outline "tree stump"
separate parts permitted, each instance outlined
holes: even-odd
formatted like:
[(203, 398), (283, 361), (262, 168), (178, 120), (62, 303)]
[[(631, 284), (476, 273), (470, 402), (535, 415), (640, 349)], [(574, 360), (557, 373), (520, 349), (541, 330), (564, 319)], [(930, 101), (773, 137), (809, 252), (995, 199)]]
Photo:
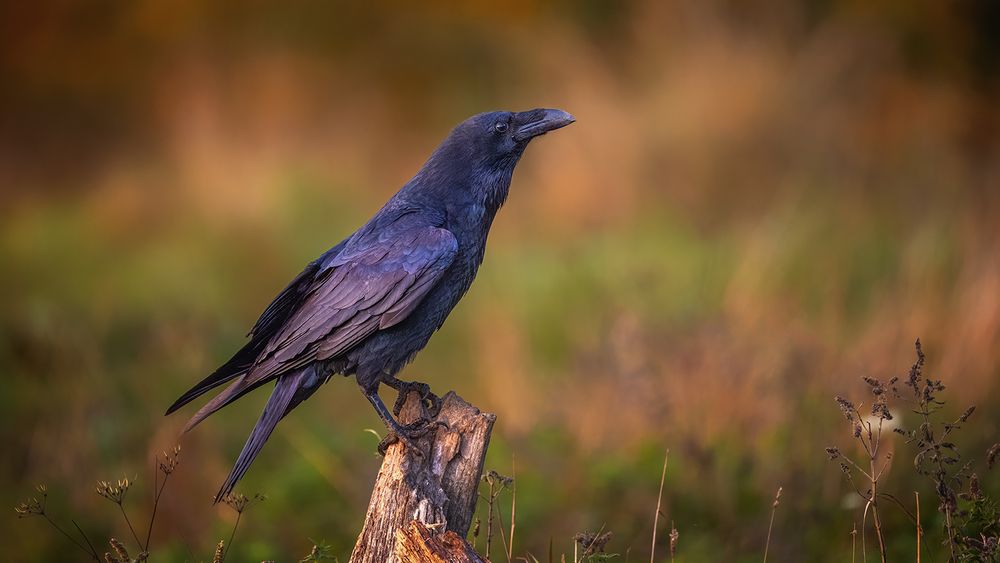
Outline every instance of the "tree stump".
[(395, 550), (395, 558), (401, 563), (489, 563), (481, 556), (461, 537), (451, 531), (436, 534), (421, 522), (414, 520), (407, 527), (397, 531)]
[[(351, 556), (351, 563), (368, 563), (433, 561), (437, 559), (416, 556), (412, 558), (401, 555), (409, 545), (419, 553), (418, 544), (431, 549), (448, 549), (444, 553), (460, 553), (455, 550), (456, 541), (468, 546), (464, 539), (471, 524), (478, 495), (478, 489), (495, 415), (481, 412), (450, 391), (443, 397), (439, 413), (433, 420), (444, 424), (415, 441), (422, 454), (415, 452), (398, 442), (389, 446), (377, 477), (362, 529)], [(416, 392), (410, 392), (398, 418), (405, 425), (429, 414)], [(444, 561), (478, 561), (482, 559), (462, 559), (444, 555)], [(424, 527), (411, 528), (412, 521), (420, 522)], [(439, 539), (431, 536), (454, 532)]]

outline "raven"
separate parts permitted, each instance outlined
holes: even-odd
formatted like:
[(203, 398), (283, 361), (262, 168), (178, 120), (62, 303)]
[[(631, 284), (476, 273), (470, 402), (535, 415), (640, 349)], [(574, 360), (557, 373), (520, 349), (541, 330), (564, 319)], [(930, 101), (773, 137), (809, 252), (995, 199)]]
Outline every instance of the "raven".
[(249, 340), (231, 359), (180, 397), (167, 411), (168, 415), (202, 394), (225, 383), (232, 382), (198, 411), (185, 426), (185, 433), (214, 412), (273, 379), (276, 385), (234, 466), (215, 498), (216, 502), (232, 491), (281, 419), (312, 394), (334, 374), (352, 375), (390, 432), (379, 451), (396, 439), (413, 448), (412, 439), (427, 430), (426, 423), (405, 427), (398, 423), (378, 396), (380, 383), (395, 388), (403, 399), (409, 389), (418, 390), (424, 400), (436, 400), (426, 384), (398, 380), (395, 375), (423, 348), (470, 286), (484, 257), (486, 240), (496, 213), (506, 200), (514, 169), (531, 139), (576, 121), (569, 113), (551, 108), (520, 112), (493, 112), (476, 115), (456, 126), (416, 174), (366, 224), (310, 264), (266, 308), (249, 333)]

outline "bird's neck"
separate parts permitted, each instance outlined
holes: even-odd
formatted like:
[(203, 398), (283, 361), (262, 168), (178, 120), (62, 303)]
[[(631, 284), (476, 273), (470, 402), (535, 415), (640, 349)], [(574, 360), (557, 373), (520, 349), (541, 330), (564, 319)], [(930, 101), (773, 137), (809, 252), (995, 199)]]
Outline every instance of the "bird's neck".
[(513, 164), (498, 166), (494, 163), (473, 163), (466, 159), (457, 159), (452, 155), (442, 155), (440, 149), (396, 196), (401, 199), (425, 208), (439, 210), (446, 218), (449, 230), (460, 231), (464, 234), (480, 233), (485, 237), (497, 212), (507, 199), (513, 172)]

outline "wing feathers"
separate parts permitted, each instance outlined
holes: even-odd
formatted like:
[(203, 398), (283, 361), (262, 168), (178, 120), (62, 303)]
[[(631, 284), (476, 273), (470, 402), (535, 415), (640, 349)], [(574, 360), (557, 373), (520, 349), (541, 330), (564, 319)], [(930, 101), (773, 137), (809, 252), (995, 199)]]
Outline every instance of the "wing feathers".
[(396, 325), (411, 313), (435, 285), (454, 259), (458, 245), (454, 235), (445, 229), (423, 226), (381, 233), (376, 237), (349, 241), (337, 255), (329, 254), (309, 265), (266, 309), (251, 331), (251, 342), (223, 367), (183, 396), (171, 407), (172, 411), (209, 389), (236, 378), (234, 382), (200, 409), (187, 424), (185, 431), (191, 429), (209, 415), (265, 382), (317, 361), (342, 355), (378, 330)]

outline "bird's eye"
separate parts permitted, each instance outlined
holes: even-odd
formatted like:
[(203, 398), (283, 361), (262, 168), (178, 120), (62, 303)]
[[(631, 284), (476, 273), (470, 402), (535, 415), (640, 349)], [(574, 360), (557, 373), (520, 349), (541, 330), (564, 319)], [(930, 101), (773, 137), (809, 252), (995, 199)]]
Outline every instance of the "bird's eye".
[(497, 132), (500, 133), (505, 133), (508, 129), (508, 124), (505, 122), (497, 122), (494, 127)]

